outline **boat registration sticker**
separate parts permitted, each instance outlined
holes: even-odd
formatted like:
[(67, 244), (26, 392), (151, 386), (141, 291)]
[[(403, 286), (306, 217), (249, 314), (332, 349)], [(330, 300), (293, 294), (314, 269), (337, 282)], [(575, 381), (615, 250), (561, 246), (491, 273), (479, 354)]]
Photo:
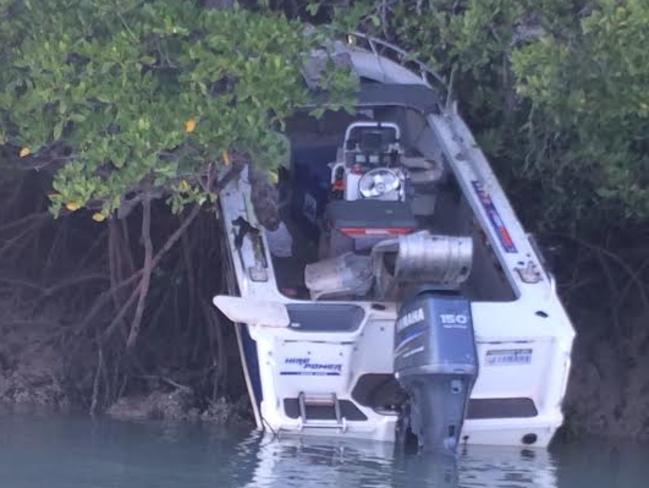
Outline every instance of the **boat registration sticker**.
[(506, 253), (517, 253), (517, 249), (514, 243), (510, 233), (500, 216), (489, 194), (480, 182), (473, 180), (472, 185), (491, 224), (498, 236), (498, 238)]
[(532, 357), (532, 349), (504, 349), (500, 350), (487, 350), (485, 364), (487, 366), (498, 366), (521, 365), (530, 364)]

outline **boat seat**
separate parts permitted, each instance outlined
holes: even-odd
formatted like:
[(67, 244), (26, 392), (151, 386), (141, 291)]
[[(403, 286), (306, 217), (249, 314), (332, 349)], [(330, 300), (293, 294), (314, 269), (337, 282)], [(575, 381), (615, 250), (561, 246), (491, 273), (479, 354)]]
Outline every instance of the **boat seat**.
[(330, 229), (327, 256), (338, 256), (348, 252), (368, 252), (374, 244), (386, 238), (411, 233), (418, 227), (409, 204), (405, 202), (385, 201), (369, 199), (352, 201), (338, 200), (330, 202), (327, 208), (327, 219)]
[(405, 202), (385, 201), (370, 199), (366, 200), (356, 200), (352, 201), (340, 200), (330, 202), (327, 208), (327, 218), (333, 227), (337, 229), (372, 228), (384, 228), (415, 229), (417, 225), (409, 204)]

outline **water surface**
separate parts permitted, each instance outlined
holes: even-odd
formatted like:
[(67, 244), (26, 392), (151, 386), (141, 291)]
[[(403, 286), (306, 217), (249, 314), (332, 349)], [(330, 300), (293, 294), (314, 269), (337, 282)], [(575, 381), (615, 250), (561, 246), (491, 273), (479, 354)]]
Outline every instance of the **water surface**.
[(551, 451), (469, 447), (455, 459), (397, 454), (389, 444), (327, 440), (311, 440), (288, 437), (274, 439), (253, 433), (199, 425), (152, 422), (123, 422), (67, 416), (5, 415), (0, 418), (0, 488), (104, 488), (301, 487), (418, 487), (429, 488), (487, 487), (510, 488), (632, 488), (649, 486), (649, 447), (630, 446), (612, 447), (600, 442), (555, 447)]

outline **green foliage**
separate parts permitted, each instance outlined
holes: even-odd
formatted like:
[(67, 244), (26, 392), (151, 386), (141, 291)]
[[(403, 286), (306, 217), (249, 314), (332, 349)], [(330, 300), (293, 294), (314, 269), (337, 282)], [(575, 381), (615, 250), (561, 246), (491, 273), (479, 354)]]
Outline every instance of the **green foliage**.
[[(207, 193), (199, 184), (210, 162), (223, 163), (225, 152), (235, 150), (249, 153), (258, 166), (274, 167), (286, 158), (286, 145), (281, 134), (284, 119), (310, 98), (300, 72), (306, 54), (322, 40), (319, 35), (305, 34), (302, 24), (268, 12), (257, 13), (237, 8), (230, 10), (204, 10), (197, 1), (161, 0), (56, 0), (45, 2), (0, 0), (0, 40), (3, 46), (3, 69), (0, 74), (0, 143), (12, 144), (23, 158), (40, 154), (60, 142), (73, 150), (55, 176), (52, 209), (56, 215), (64, 205), (73, 210), (85, 205), (99, 210), (99, 220), (118, 208), (125, 197), (150, 192), (169, 194), (176, 211), (189, 201), (205, 201)], [(350, 76), (334, 70), (323, 78), (334, 93), (333, 103), (349, 101)]]
[[(567, 39), (549, 33), (515, 52), (513, 56), (513, 67), (518, 80), (518, 93), (531, 103), (529, 126), (533, 131), (530, 137), (536, 144), (531, 154), (539, 167), (535, 168), (539, 177), (546, 173), (555, 181), (573, 182), (571, 175), (577, 173), (580, 191), (574, 195), (565, 195), (565, 205), (577, 205), (580, 212), (598, 216), (592, 204), (603, 205), (616, 214), (632, 219), (649, 218), (649, 49), (649, 3), (642, 1), (617, 2), (600, 0), (590, 14), (584, 16)], [(547, 149), (540, 151), (541, 143)]]

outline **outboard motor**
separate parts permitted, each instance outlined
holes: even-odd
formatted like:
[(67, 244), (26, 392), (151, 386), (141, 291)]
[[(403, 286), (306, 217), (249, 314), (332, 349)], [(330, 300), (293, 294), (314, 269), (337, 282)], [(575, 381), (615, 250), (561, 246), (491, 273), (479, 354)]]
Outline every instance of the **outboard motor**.
[(458, 295), (425, 290), (402, 304), (396, 327), (394, 361), (395, 376), (409, 395), (408, 409), (404, 419), (407, 426), (418, 439), (419, 447), (429, 451), (456, 451), (471, 392), (478, 374), (478, 362), (469, 300)]

